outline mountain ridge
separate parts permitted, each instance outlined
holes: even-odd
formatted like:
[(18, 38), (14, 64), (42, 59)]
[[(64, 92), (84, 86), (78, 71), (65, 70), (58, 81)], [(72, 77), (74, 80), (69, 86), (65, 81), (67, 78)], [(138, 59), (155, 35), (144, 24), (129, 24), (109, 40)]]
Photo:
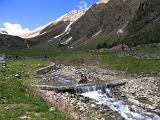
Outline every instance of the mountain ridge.
[[(23, 39), (27, 41), (30, 47), (41, 48), (45, 48), (52, 47), (58, 49), (70, 49), (87, 50), (94, 49), (98, 46), (109, 48), (117, 46), (121, 44), (125, 44), (129, 46), (129, 47), (133, 47), (142, 44), (149, 44), (153, 42), (160, 42), (157, 38), (158, 38), (159, 34), (159, 30), (156, 26), (159, 26), (160, 9), (159, 8), (160, 2), (157, 0), (140, 0), (142, 1), (136, 0), (103, 0), (91, 6), (86, 10), (83, 11), (79, 10), (75, 10), (65, 14), (56, 20), (46, 24), (38, 28), (26, 35)], [(141, 31), (146, 34), (141, 34)], [(146, 39), (144, 35), (148, 37)]]
[(82, 16), (85, 12), (86, 11), (78, 10), (73, 10), (71, 11), (68, 13), (67, 13), (53, 21), (50, 22), (46, 24), (45, 25), (35, 29), (35, 30), (32, 31), (24, 35), (23, 34), (23, 38), (30, 38), (35, 37), (41, 34), (44, 34), (42, 33), (41, 33), (45, 28), (49, 26), (53, 26), (57, 24), (62, 21), (65, 21), (63, 22), (68, 21), (74, 22), (75, 21)]

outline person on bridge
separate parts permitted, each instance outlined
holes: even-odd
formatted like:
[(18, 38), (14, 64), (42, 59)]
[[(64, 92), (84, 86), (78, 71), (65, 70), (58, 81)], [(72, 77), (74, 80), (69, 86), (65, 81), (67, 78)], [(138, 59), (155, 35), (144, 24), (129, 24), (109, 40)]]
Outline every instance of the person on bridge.
[(81, 74), (81, 78), (79, 82), (80, 83), (87, 83), (88, 79), (86, 75), (85, 74)]

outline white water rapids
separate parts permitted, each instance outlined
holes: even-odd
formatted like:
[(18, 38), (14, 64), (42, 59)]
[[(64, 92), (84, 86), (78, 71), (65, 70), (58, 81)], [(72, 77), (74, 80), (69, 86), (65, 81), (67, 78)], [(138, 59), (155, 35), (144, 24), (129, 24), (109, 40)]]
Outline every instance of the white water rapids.
[[(157, 115), (153, 113), (147, 112), (146, 111), (142, 109), (138, 112), (134, 112), (130, 110), (128, 105), (125, 105), (125, 103), (123, 101), (119, 100), (116, 98), (112, 96), (108, 95), (109, 93), (110, 95), (110, 90), (108, 89), (106, 89), (107, 95), (106, 93), (102, 93), (101, 90), (86, 92), (81, 94), (82, 96), (87, 97), (91, 99), (96, 103), (94, 104), (101, 105), (107, 105), (111, 110), (116, 111), (126, 120), (160, 120), (160, 116)], [(138, 106), (132, 105), (133, 106), (136, 108)]]

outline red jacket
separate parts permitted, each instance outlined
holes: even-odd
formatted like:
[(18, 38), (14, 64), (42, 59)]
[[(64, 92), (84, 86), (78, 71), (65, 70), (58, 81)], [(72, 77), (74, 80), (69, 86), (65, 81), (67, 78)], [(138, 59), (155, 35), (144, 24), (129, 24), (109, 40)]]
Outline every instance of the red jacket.
[(81, 80), (84, 81), (88, 80), (86, 76), (85, 75), (81, 75)]

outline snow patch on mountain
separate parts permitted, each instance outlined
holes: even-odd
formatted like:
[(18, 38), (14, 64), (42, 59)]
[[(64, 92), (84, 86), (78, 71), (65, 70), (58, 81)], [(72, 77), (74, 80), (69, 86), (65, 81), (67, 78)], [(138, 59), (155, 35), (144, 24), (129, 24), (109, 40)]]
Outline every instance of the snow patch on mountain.
[(41, 31), (54, 22), (50, 22), (46, 24), (45, 25), (35, 29), (36, 30), (34, 30), (30, 32), (28, 32), (28, 33), (23, 35), (23, 38), (30, 38), (35, 37), (41, 34)]
[(69, 38), (64, 42), (61, 44), (68, 44), (72, 39), (72, 37)]
[(64, 32), (54, 37), (55, 39), (58, 38), (63, 35), (67, 32), (66, 36), (68, 33), (69, 35), (69, 33), (71, 29), (70, 27), (73, 23), (72, 21), (66, 28)]
[(128, 24), (128, 20), (121, 28), (117, 30), (117, 34), (123, 34), (124, 32), (124, 30)]
[(100, 30), (91, 37), (93, 38), (99, 35), (102, 31), (102, 29)]
[(123, 28), (120, 28), (117, 32), (117, 34), (121, 34), (124, 33)]
[(42, 31), (47, 27), (51, 25), (55, 25), (59, 22), (62, 21), (66, 22), (64, 21), (70, 21), (72, 24), (74, 22), (82, 16), (86, 11), (82, 10), (74, 10), (72, 11), (68, 13), (67, 13), (54, 21), (52, 21), (48, 23), (43, 26), (40, 27), (24, 35), (23, 34), (23, 38), (30, 38), (35, 37), (41, 34)]

